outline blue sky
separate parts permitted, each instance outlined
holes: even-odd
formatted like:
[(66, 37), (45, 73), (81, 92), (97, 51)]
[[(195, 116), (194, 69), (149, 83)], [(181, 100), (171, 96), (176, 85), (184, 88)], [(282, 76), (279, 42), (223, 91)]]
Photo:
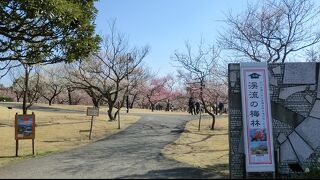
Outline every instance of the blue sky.
[[(217, 38), (218, 31), (225, 24), (221, 21), (225, 18), (224, 14), (231, 10), (234, 14), (244, 10), (247, 5), (247, 1), (252, 2), (255, 0), (101, 0), (94, 3), (98, 10), (96, 21), (96, 33), (103, 35), (108, 35), (108, 21), (116, 19), (116, 25), (118, 30), (129, 36), (130, 45), (140, 47), (148, 45), (152, 48), (149, 54), (144, 60), (144, 63), (160, 76), (176, 73), (176, 68), (172, 66), (172, 62), (169, 57), (173, 55), (175, 50), (185, 51), (185, 41), (189, 41), (195, 47), (202, 37), (208, 43), (213, 43)], [(0, 80), (6, 87), (12, 84), (8, 75)]]
[(172, 67), (172, 61), (169, 59), (175, 50), (184, 51), (184, 42), (188, 41), (195, 46), (200, 41), (201, 37), (208, 43), (213, 43), (217, 38), (218, 30), (222, 30), (221, 27), (225, 24), (221, 21), (225, 18), (224, 14), (230, 10), (234, 13), (244, 10), (247, 5), (247, 0), (101, 0), (96, 2), (96, 6), (99, 11), (96, 20), (96, 32), (101, 35), (106, 35), (108, 31), (108, 27), (107, 22), (116, 18), (116, 25), (118, 30), (128, 35), (131, 46), (143, 46), (147, 44), (151, 47), (151, 51), (144, 61), (146, 65), (150, 67), (154, 72), (158, 72), (159, 76), (175, 73), (175, 67)]

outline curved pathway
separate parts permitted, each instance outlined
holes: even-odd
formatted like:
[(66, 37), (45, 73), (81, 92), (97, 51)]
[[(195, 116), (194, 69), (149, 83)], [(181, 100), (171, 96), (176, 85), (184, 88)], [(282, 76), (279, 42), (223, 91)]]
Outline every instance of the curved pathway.
[(6, 179), (9, 178), (126, 178), (183, 178), (212, 178), (217, 177), (213, 174), (201, 169), (195, 168), (173, 160), (170, 160), (161, 155), (161, 151), (167, 144), (176, 140), (179, 136), (188, 120), (194, 119), (198, 116), (184, 115), (161, 115), (145, 114), (138, 122), (117, 134), (90, 144), (67, 152), (52, 154), (48, 156), (35, 158), (0, 168), (0, 178)]

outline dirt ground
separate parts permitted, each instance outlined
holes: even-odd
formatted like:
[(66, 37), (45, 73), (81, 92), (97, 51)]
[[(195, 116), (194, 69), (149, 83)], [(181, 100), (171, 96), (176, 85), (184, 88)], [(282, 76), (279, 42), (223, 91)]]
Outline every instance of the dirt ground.
[[(91, 117), (87, 116), (85, 112), (87, 106), (54, 105), (50, 107), (59, 109), (78, 110), (83, 110), (83, 113), (59, 113), (59, 111), (53, 112), (49, 112), (33, 110), (27, 113), (35, 112), (36, 125), (35, 136), (35, 150), (36, 156), (40, 156), (55, 152), (59, 152), (78, 147), (111, 135), (116, 133), (124, 129), (137, 121), (141, 117), (137, 116), (121, 116), (121, 130), (118, 129), (118, 122), (116, 121), (111, 122), (107, 121), (106, 112), (106, 108), (102, 108), (100, 111), (100, 116), (94, 118), (92, 137), (89, 141), (89, 133)], [(16, 112), (21, 113), (23, 112), (19, 109), (9, 109), (4, 106), (0, 106), (0, 153), (0, 166), (4, 166), (11, 162), (26, 158), (32, 157), (32, 140), (19, 140), (19, 157), (15, 157), (14, 117)], [(50, 106), (43, 104), (36, 104), (39, 106), (46, 108)]]
[(199, 121), (198, 119), (188, 122), (184, 131), (179, 138), (173, 143), (165, 147), (162, 152), (167, 158), (169, 158), (192, 165), (193, 166), (208, 169), (227, 177), (229, 173), (228, 167), (229, 161), (228, 132), (228, 117), (224, 115), (222, 116), (217, 116), (215, 126), (215, 130), (210, 130), (212, 122), (212, 119), (203, 119), (201, 122), (201, 127), (199, 132), (198, 129), (198, 125)]

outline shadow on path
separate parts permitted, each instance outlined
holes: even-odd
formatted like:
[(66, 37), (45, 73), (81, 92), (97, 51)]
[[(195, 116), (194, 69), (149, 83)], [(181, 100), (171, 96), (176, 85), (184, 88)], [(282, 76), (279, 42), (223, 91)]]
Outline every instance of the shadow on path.
[(136, 179), (171, 179), (169, 178), (178, 179), (203, 179), (220, 178), (224, 178), (220, 176), (210, 172), (210, 171), (189, 167), (177, 167), (179, 168), (175, 168), (160, 170), (155, 170), (149, 171), (145, 174), (139, 175), (133, 175), (118, 177), (120, 179), (131, 179), (129, 178)]

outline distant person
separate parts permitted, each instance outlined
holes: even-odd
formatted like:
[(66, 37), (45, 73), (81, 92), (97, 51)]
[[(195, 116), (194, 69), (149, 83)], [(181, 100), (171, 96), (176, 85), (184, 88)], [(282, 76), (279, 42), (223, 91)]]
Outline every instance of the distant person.
[(199, 114), (200, 110), (200, 103), (197, 101), (195, 104), (195, 109), (196, 107), (195, 111), (196, 109), (196, 114)]
[(171, 103), (169, 103), (169, 100), (166, 104), (165, 112), (166, 111), (171, 111)]
[(190, 97), (189, 100), (188, 105), (189, 109), (189, 113), (192, 115), (195, 115), (195, 105), (193, 97)]
[(219, 110), (219, 113), (222, 114), (224, 106), (224, 105), (221, 101), (218, 106)]

